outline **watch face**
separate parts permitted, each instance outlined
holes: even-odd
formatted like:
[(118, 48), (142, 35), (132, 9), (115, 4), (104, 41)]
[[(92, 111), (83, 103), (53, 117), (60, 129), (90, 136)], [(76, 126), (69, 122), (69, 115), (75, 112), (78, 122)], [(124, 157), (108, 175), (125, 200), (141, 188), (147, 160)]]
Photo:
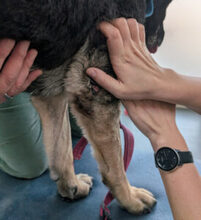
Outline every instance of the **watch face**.
[(178, 163), (179, 163), (179, 159), (178, 155), (176, 151), (172, 149), (167, 147), (162, 147), (164, 148), (159, 149), (156, 154), (155, 157), (156, 163), (159, 168), (163, 170), (168, 171), (172, 170), (177, 167)]

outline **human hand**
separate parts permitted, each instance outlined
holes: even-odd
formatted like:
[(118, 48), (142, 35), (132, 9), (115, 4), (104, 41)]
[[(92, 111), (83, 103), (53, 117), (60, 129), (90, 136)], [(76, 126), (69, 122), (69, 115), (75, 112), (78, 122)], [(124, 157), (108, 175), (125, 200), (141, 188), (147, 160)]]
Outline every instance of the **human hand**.
[(138, 24), (136, 20), (132, 19), (127, 20), (123, 18), (118, 18), (120, 19), (116, 19), (110, 23), (102, 22), (99, 27), (102, 33), (106, 36), (109, 53), (111, 62), (114, 70), (117, 76), (117, 80), (113, 78), (99, 69), (95, 68), (89, 68), (86, 73), (92, 78), (100, 85), (118, 98), (123, 99), (133, 100), (140, 99), (151, 99), (154, 94), (155, 90), (159, 90), (161, 81), (165, 75), (164, 73), (165, 69), (162, 68), (154, 61), (146, 47), (144, 25)]
[(181, 147), (187, 147), (184, 140), (177, 127), (175, 120), (175, 105), (163, 102), (155, 101), (151, 101), (145, 100), (143, 101), (123, 101), (123, 103), (128, 112), (128, 114), (133, 122), (144, 135), (148, 137), (152, 144), (154, 151), (155, 151), (160, 147), (164, 146), (175, 147), (175, 145), (178, 149)]
[(30, 70), (37, 55), (37, 51), (34, 49), (28, 50), (29, 48), (30, 43), (28, 41), (24, 41), (20, 42), (15, 45), (15, 41), (10, 39), (2, 39), (4, 40), (0, 40), (0, 103), (3, 103), (6, 99), (5, 94), (6, 94), (11, 97), (20, 93), (26, 89), (31, 83), (33, 81), (40, 75), (42, 74), (42, 70), (36, 70), (30, 73)]

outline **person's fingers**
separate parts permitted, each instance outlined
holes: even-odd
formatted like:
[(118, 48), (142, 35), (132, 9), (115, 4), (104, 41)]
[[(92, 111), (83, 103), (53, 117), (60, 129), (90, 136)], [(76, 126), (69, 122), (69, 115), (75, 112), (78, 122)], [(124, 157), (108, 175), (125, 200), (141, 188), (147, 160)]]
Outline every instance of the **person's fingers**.
[(23, 89), (25, 81), (26, 81), (30, 72), (30, 68), (31, 68), (38, 53), (37, 52), (35, 49), (33, 49), (29, 51), (26, 56), (24, 60), (24, 61), (21, 71), (20, 69), (20, 74), (16, 80), (15, 84), (13, 86), (9, 91), (9, 94), (14, 95)]
[(24, 57), (25, 59), (30, 43), (27, 41), (21, 41), (23, 42), (19, 42), (14, 49), (10, 57), (6, 63), (1, 73), (0, 79), (1, 83), (1, 85), (4, 89), (4, 90), (8, 91), (12, 86), (15, 82), (20, 73), (20, 71), (22, 67), (24, 62)]
[(23, 85), (27, 78), (30, 72), (30, 68), (31, 68), (38, 53), (36, 50), (33, 49), (29, 51), (26, 56), (24, 60), (23, 66), (20, 72), (20, 74), (15, 84), (16, 85), (16, 89), (20, 89), (22, 85)]
[(29, 75), (23, 86), (21, 90), (21, 92), (28, 88), (28, 87), (32, 82), (36, 80), (36, 78), (38, 78), (41, 74), (42, 76), (42, 71), (40, 70), (36, 70), (30, 73), (29, 74)]
[(144, 55), (144, 54), (146, 51), (145, 44), (143, 44), (143, 42), (145, 38), (143, 30), (143, 25), (138, 23), (135, 19), (129, 19), (127, 20), (129, 28), (131, 33), (132, 39), (134, 43), (132, 47), (134, 53), (143, 59)]
[(154, 64), (156, 64), (156, 63), (151, 56), (146, 46), (146, 38), (144, 25), (143, 25), (139, 23), (134, 19), (128, 19), (128, 23), (130, 30), (133, 41), (136, 43), (137, 47), (140, 51), (138, 55), (147, 63), (148, 61)]
[(147, 48), (146, 43), (146, 38), (145, 29), (144, 25), (140, 24), (139, 25), (139, 33), (141, 45), (143, 49), (144, 53), (147, 58), (149, 58), (150, 61), (153, 62), (153, 60)]
[(131, 36), (132, 40), (137, 44), (139, 44), (140, 41), (139, 28), (137, 21), (134, 19), (128, 19), (127, 21)]
[(107, 44), (109, 52), (111, 57), (119, 55), (124, 49), (123, 42), (121, 35), (118, 29), (111, 24), (107, 22), (101, 22), (98, 28), (104, 35), (107, 39)]
[(0, 69), (1, 69), (4, 63), (4, 62), (14, 47), (15, 45), (15, 41), (10, 39), (4, 39), (0, 40)]
[(16, 87), (11, 88), (7, 93), (9, 96), (13, 96), (18, 94), (26, 90), (31, 83), (38, 77), (42, 74), (42, 71), (40, 70), (36, 70), (30, 73), (29, 74), (26, 80), (22, 86), (21, 84), (21, 87), (17, 89), (16, 88)]
[(141, 43), (144, 53), (144, 54), (149, 61), (153, 64), (157, 65), (157, 64), (150, 54), (150, 53), (147, 48), (146, 43), (146, 38), (145, 29), (144, 25), (140, 24), (139, 25), (139, 34)]
[(111, 93), (118, 98), (120, 98), (122, 97), (124, 93), (123, 92), (123, 84), (121, 84), (121, 82), (115, 79), (101, 70), (96, 68), (88, 68), (86, 72), (88, 75), (89, 76), (95, 81), (102, 87)]
[(142, 45), (143, 45), (147, 44), (145, 42), (146, 40), (145, 29), (144, 25), (140, 24), (138, 24), (139, 32), (140, 42), (141, 40)]
[(112, 23), (120, 32), (122, 39), (124, 44), (127, 43), (131, 41), (131, 35), (127, 21), (125, 18), (118, 18), (114, 20), (113, 19)]

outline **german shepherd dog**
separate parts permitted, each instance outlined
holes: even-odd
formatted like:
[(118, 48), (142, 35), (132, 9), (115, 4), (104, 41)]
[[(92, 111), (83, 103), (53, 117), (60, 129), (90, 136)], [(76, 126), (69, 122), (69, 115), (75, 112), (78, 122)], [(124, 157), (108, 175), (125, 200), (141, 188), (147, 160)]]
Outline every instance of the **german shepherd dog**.
[[(105, 38), (96, 28), (101, 21), (109, 21), (113, 19), (122, 17), (129, 18), (134, 18), (140, 23), (145, 24), (147, 31), (147, 42), (150, 49), (161, 44), (163, 36), (159, 35), (159, 30), (163, 30), (162, 25), (167, 5), (164, 0), (155, 0), (155, 12), (147, 21), (145, 17), (147, 0), (36, 0), (32, 1), (26, 0), (0, 0), (0, 38), (11, 38), (17, 41), (26, 40), (31, 41), (31, 48), (37, 49), (39, 53), (33, 67), (43, 69), (43, 74), (27, 89), (32, 95), (32, 101), (40, 116), (43, 128), (44, 142), (49, 161), (50, 176), (57, 183), (58, 191), (61, 196), (72, 200), (87, 196), (92, 186), (92, 177), (85, 174), (74, 174), (71, 134), (69, 119), (67, 112), (69, 106), (85, 136), (93, 147), (94, 155), (98, 162), (103, 183), (108, 187), (121, 206), (131, 213), (140, 214), (149, 212), (156, 202), (152, 194), (144, 189), (134, 187), (130, 185), (126, 177), (123, 164), (119, 129), (120, 101), (103, 89), (94, 91), (93, 82), (85, 73), (86, 69), (90, 67), (97, 67), (115, 77), (109, 58)], [(158, 15), (157, 10), (163, 11)]]

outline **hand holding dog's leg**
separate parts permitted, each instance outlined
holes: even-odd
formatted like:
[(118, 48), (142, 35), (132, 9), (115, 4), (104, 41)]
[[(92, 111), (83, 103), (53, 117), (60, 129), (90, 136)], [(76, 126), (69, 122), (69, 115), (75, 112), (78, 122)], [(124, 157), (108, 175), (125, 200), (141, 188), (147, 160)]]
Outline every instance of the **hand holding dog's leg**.
[(32, 97), (32, 101), (34, 105), (38, 111), (40, 115), (43, 127), (43, 132), (44, 142), (46, 150), (48, 156), (50, 172), (52, 179), (56, 181), (57, 183), (59, 194), (63, 197), (73, 200), (82, 197), (87, 196), (92, 186), (92, 178), (85, 174), (81, 174), (75, 175), (73, 160), (71, 134), (66, 97), (62, 95), (59, 96), (42, 98), (40, 97)]

